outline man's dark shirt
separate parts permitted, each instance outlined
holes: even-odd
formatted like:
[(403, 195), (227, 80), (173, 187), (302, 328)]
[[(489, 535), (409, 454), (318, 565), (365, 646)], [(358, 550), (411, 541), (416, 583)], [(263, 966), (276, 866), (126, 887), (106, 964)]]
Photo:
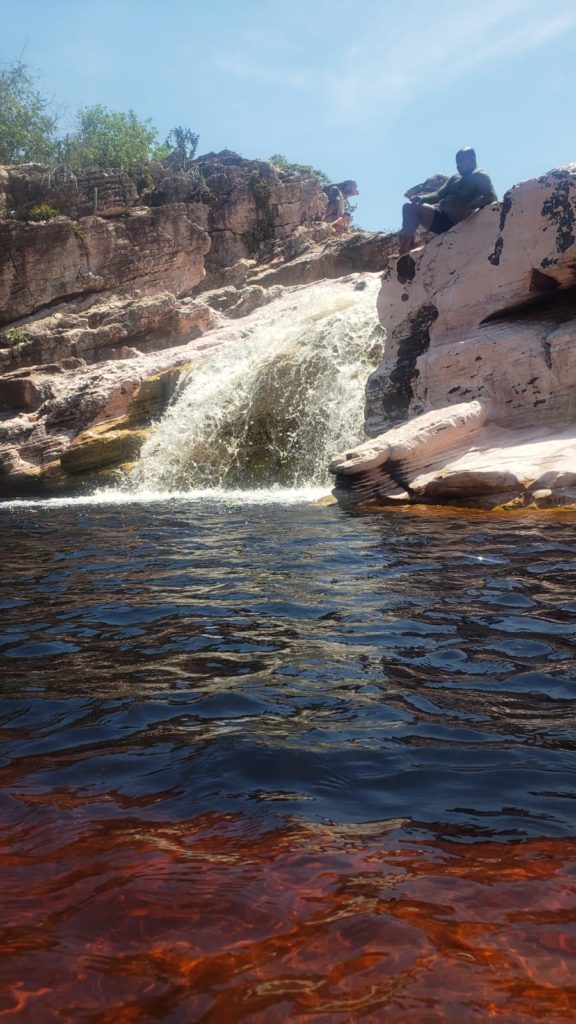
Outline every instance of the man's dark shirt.
[(477, 169), (464, 175), (455, 174), (438, 191), (421, 196), (422, 201), (428, 204), (437, 205), (439, 209), (447, 215), (454, 224), (462, 220), (475, 210), (498, 200), (489, 176), (484, 171)]

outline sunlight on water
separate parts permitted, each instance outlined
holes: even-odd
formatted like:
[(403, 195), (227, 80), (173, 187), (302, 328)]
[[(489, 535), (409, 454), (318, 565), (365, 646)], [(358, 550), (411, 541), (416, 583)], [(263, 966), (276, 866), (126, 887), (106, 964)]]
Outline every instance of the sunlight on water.
[(215, 487), (195, 488), (184, 491), (159, 491), (143, 488), (136, 491), (124, 491), (113, 489), (102, 489), (90, 495), (58, 497), (41, 500), (27, 499), (17, 499), (3, 502), (2, 508), (6, 510), (22, 508), (51, 509), (75, 506), (125, 506), (141, 504), (178, 502), (181, 506), (190, 503), (208, 501), (225, 505), (298, 505), (314, 503), (328, 496), (326, 487), (312, 486), (295, 488), (274, 486), (267, 488), (250, 489)]
[(360, 517), (313, 506), (310, 491), (274, 488), (257, 492), (214, 490), (137, 498), (106, 491), (90, 499), (1, 505), (5, 588), (0, 604), (0, 1017), (2, 1024), (395, 1024), (539, 1024), (572, 1024), (576, 1002), (575, 736), (576, 549), (572, 521), (421, 510)]

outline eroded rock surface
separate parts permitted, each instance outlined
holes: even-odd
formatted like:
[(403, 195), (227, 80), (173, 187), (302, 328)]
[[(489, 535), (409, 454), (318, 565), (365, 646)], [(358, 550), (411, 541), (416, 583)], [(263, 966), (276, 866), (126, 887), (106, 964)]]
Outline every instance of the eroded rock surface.
[(129, 292), (137, 289), (152, 293), (169, 290), (178, 296), (190, 292), (204, 277), (204, 259), (210, 247), (210, 240), (206, 232), (191, 219), (190, 212), (183, 203), (154, 209), (136, 208), (128, 217), (108, 220), (98, 217), (84, 218), (77, 222), (62, 218), (39, 224), (28, 224), (17, 221), (4, 221), (0, 226), (0, 324), (8, 324), (48, 306), (56, 301), (104, 291)]
[[(159, 374), (175, 387), (184, 364), (202, 358), (202, 352), (243, 335), (235, 323), (282, 299), (285, 290), (325, 278), (381, 270), (394, 243), (393, 237), (361, 232), (339, 240), (321, 219), (327, 201), (316, 178), (290, 174), (264, 161), (250, 161), (226, 151), (181, 164), (153, 165), (145, 175), (86, 170), (73, 175), (63, 169), (55, 173), (39, 165), (0, 168), (0, 495), (82, 488), (91, 473), (107, 472), (133, 457), (160, 405), (149, 402), (148, 416), (135, 421), (130, 407)], [(48, 209), (46, 221), (34, 222), (39, 206)]]
[[(378, 305), (380, 321), (388, 333), (383, 360), (367, 382), (365, 428), (372, 441), (333, 460), (337, 494), (346, 505), (368, 500), (373, 485), (375, 501), (397, 500), (400, 492), (411, 501), (464, 501), (470, 504), (532, 504), (573, 502), (571, 474), (576, 474), (576, 164), (515, 186), (500, 203), (494, 203), (413, 253), (412, 273), (397, 275), (395, 261), (391, 261), (384, 275)], [(464, 409), (471, 428), (464, 442), (454, 424)], [(410, 457), (396, 458), (397, 430), (410, 448)], [(422, 432), (423, 426), (437, 438), (433, 456)], [(471, 412), (481, 408), (481, 419)]]
[(35, 206), (43, 204), (53, 208), (57, 213), (76, 219), (89, 215), (110, 216), (121, 216), (138, 203), (138, 182), (136, 177), (125, 172), (85, 169), (72, 172), (63, 168), (53, 170), (37, 163), (0, 167), (0, 217), (17, 216), (24, 219)]

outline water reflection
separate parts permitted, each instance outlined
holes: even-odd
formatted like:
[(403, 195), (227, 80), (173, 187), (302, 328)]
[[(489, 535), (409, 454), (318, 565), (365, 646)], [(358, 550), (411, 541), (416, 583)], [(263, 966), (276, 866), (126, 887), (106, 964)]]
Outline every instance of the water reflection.
[(429, 514), (356, 518), (312, 507), (236, 506), (181, 501), (147, 506), (4, 507), (1, 511), (3, 540), (0, 711), (2, 886), (6, 889), (0, 1013), (1, 1020), (169, 1021), (427, 1021), (571, 1019), (576, 961), (574, 858), (575, 553), (571, 520)]

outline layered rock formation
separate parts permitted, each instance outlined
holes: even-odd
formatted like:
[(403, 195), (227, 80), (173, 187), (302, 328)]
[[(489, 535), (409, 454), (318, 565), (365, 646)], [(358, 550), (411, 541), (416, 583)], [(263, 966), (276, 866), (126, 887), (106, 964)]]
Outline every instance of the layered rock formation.
[[(278, 298), (287, 286), (348, 273), (357, 268), (381, 269), (394, 239), (361, 233), (339, 242), (321, 220), (326, 200), (316, 178), (289, 174), (264, 161), (249, 161), (225, 150), (179, 166), (154, 165), (146, 175), (84, 171), (75, 175), (34, 165), (0, 168), (0, 496), (90, 487), (93, 472), (106, 474), (135, 457), (151, 420), (160, 414), (191, 358), (197, 361), (205, 347), (223, 344), (238, 334), (234, 322)], [(44, 210), (50, 220), (33, 221)]]
[(15, 221), (2, 222), (0, 236), (0, 324), (5, 325), (28, 316), (59, 301), (68, 300), (95, 293), (110, 292), (130, 294), (137, 289), (149, 294), (168, 290), (179, 296), (190, 290), (204, 278), (204, 258), (210, 247), (209, 236), (193, 219), (185, 204), (176, 204), (156, 209), (134, 208), (129, 216), (108, 220), (98, 217), (87, 217), (75, 222), (67, 218), (36, 224), (27, 224)]
[(343, 504), (385, 504), (390, 501), (463, 503), (483, 506), (576, 504), (576, 164), (514, 187), (497, 203), (480, 211), (413, 254), (412, 265), (399, 281), (393, 261), (384, 275), (377, 307), (387, 334), (384, 359), (366, 385), (365, 428), (371, 440), (334, 458), (331, 468), (337, 477), (335, 493)]

